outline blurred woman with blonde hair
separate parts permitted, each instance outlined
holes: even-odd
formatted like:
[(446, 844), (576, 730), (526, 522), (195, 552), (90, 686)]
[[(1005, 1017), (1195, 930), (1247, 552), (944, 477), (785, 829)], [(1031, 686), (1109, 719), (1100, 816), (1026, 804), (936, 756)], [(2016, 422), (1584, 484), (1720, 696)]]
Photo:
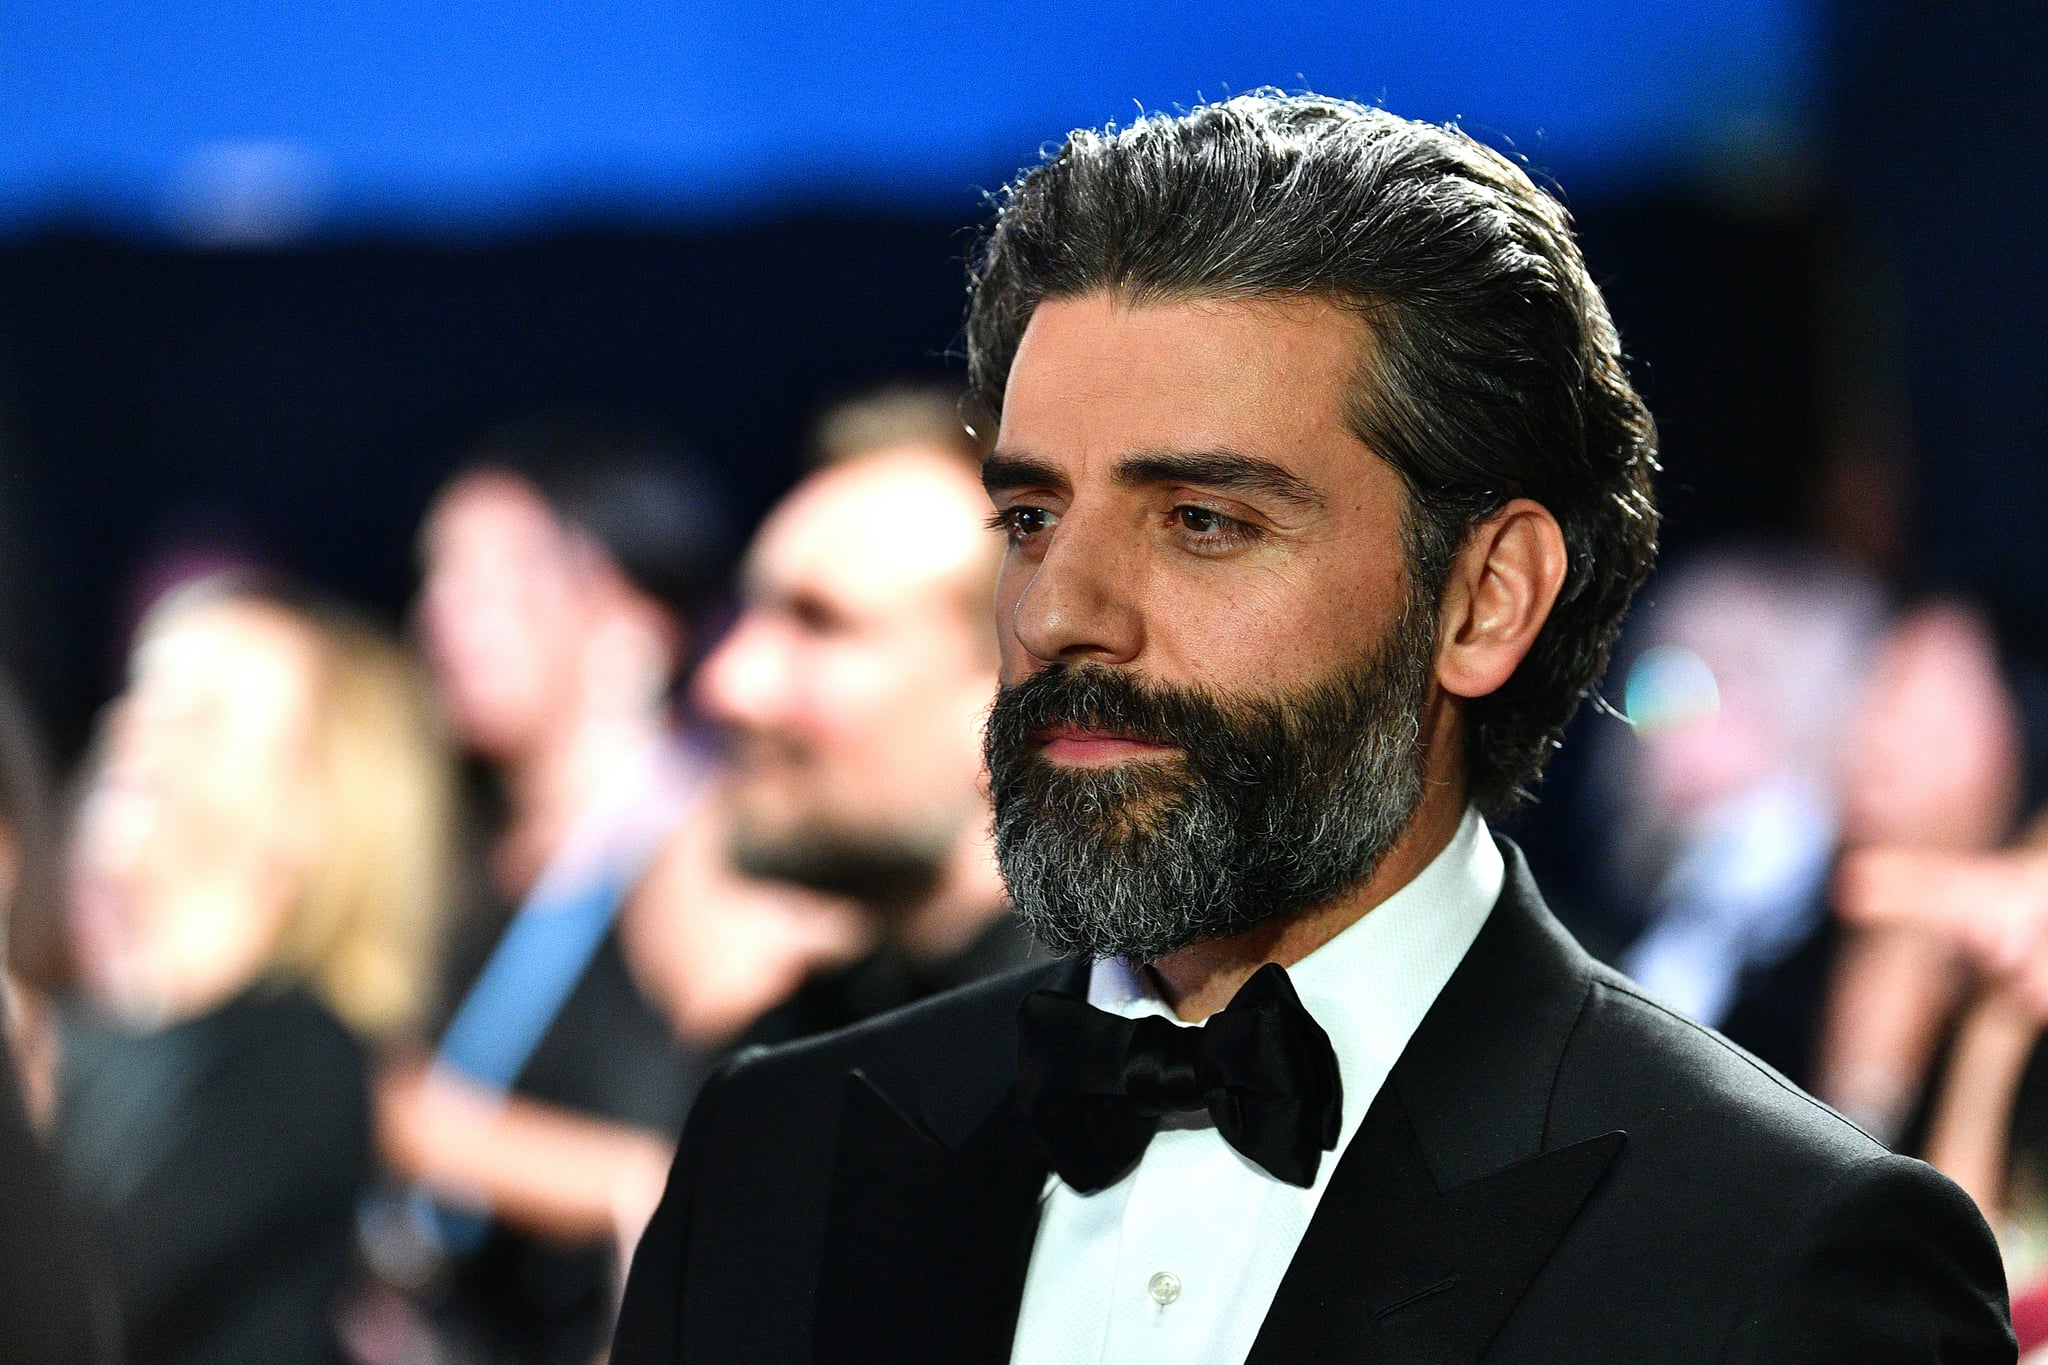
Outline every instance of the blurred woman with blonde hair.
[(333, 1303), (348, 1274), (355, 1205), (371, 1164), (367, 1052), (412, 1028), (425, 1004), (447, 860), (451, 774), (426, 687), (411, 660), (380, 632), (283, 584), (229, 575), (181, 587), (152, 610), (139, 633), (127, 687), (107, 715), (79, 811), (71, 852), (70, 934), (86, 1006), (68, 1017), (55, 1144), (75, 1194), (96, 1213), (131, 1361), (339, 1360)]

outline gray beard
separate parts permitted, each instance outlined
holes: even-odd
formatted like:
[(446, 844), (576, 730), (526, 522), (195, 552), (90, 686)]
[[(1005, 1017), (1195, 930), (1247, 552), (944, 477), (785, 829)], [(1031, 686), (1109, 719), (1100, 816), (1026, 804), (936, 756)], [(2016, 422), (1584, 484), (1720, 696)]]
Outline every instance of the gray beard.
[[(1424, 795), (1420, 723), (1433, 661), (1435, 613), (1410, 609), (1375, 653), (1336, 680), (1273, 699), (1223, 700), (1201, 691), (1147, 687), (1107, 667), (1051, 668), (1001, 692), (990, 716), (984, 742), (994, 799), (996, 852), (1017, 915), (1038, 941), (1055, 954), (1152, 962), (1201, 941), (1230, 936), (1329, 901), (1370, 876), (1409, 825)], [(1177, 745), (1186, 756), (1086, 770), (1056, 768), (1039, 754), (1035, 733), (1058, 722), (1085, 724)]]

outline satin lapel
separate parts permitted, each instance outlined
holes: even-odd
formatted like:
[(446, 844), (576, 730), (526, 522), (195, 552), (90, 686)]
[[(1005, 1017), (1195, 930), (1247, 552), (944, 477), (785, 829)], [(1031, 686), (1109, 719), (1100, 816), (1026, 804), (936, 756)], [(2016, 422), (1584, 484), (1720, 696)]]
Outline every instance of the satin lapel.
[[(943, 1124), (925, 1122), (862, 1071), (847, 1076), (841, 1135), (821, 1268), (814, 1339), (818, 1361), (945, 1362), (949, 1365), (1000, 1365), (1008, 1360), (1048, 1166), (1018, 1106), (1013, 1082), (1004, 1084), (996, 1101), (944, 1105)], [(1047, 977), (1047, 984), (1085, 990), (1084, 966)], [(1014, 1034), (1006, 1034), (1000, 1052), (1014, 1073)]]
[(1398, 1102), (1384, 1090), (1345, 1152), (1277, 1294), (1245, 1365), (1282, 1365), (1325, 1360), (1379, 1360), (1383, 1338), (1381, 1319), (1443, 1296), (1462, 1283), (1454, 1235), (1442, 1215), (1441, 1200)]
[(951, 1151), (897, 1107), (859, 1071), (848, 1076), (842, 1144), (828, 1223), (815, 1338), (818, 1361), (959, 1362), (963, 1365), (1007, 1362), (1047, 1168), (1032, 1142), (1011, 1092), (963, 1146)]
[(1626, 1142), (1619, 1131), (1549, 1149), (1546, 1126), (1551, 1085), (1596, 968), (1543, 907), (1517, 848), (1503, 840), (1509, 876), (1495, 911), (1396, 1065), (1343, 1156), (1279, 1291), (1246, 1365), (1371, 1361), (1423, 1365), (1466, 1365), (1480, 1358)]
[(1481, 1357), (1625, 1142), (1618, 1131), (1554, 1150), (1451, 1190), (1437, 1190), (1399, 1097), (1384, 1090), (1345, 1154), (1277, 1296), (1246, 1365), (1309, 1365), (1370, 1360), (1376, 1365), (1467, 1365)]

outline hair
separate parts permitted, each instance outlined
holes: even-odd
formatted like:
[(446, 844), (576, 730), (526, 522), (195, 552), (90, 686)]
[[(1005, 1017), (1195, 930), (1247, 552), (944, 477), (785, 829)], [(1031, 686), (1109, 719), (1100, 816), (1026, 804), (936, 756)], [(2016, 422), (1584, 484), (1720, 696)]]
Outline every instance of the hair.
[(953, 453), (977, 473), (987, 448), (960, 414), (964, 394), (955, 386), (903, 384), (880, 388), (843, 400), (826, 409), (815, 424), (811, 442), (811, 465), (822, 469), (885, 449), (913, 445)]
[(729, 555), (731, 536), (724, 495), (709, 472), (687, 452), (655, 430), (618, 419), (553, 414), (502, 427), (477, 444), (466, 466), (472, 472), (491, 470), (514, 476), (534, 489), (558, 519), (595, 542), (633, 586), (670, 612), (681, 626), (691, 624), (717, 592)]
[(455, 791), (454, 763), (423, 669), (387, 633), (350, 610), (280, 579), (230, 572), (174, 589), (148, 616), (145, 632), (191, 610), (218, 604), (248, 604), (278, 614), (305, 632), (313, 647), (317, 670), (312, 738), (316, 848), (271, 952), (266, 974), (276, 981), (304, 981), (354, 1031), (373, 1040), (386, 1040), (418, 1026), (429, 1001), (438, 936), (444, 925), (450, 887)]
[(1007, 187), (969, 265), (971, 303), (966, 328), (969, 375), (979, 405), (999, 416), (1011, 362), (1039, 302), (1107, 290), (1138, 304), (1197, 298), (1324, 297), (1358, 316), (1367, 336), (1346, 416), (1359, 440), (1400, 474), (1408, 495), (1409, 574), (1437, 601), (1453, 558), (1476, 525), (1514, 498), (1532, 498), (1558, 518), (1569, 557), (1564, 587), (1530, 652), (1504, 686), (1467, 707), (1464, 738), (1467, 791), (1483, 810), (1501, 813), (1523, 799), (1578, 705), (1603, 672), (1625, 609), (1653, 560), (1658, 520), (1650, 484), (1657, 467), (1655, 424), (1627, 378), (1617, 331), (1574, 243), (1568, 212), (1510, 161), (1455, 128), (1418, 123), (1348, 101), (1261, 91), (1103, 131), (1082, 130)]

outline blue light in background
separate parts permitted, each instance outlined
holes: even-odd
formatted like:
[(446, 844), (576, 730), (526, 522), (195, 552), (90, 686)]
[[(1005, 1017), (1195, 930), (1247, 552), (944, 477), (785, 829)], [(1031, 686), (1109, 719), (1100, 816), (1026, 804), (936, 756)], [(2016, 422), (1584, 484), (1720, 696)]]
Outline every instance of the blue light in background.
[(1382, 102), (1404, 114), (1463, 120), (1573, 184), (1646, 177), (1798, 128), (1816, 64), (1811, 0), (1711, 0), (1657, 6), (1611, 0), (1279, 7), (1114, 0), (1068, 9), (1008, 0), (940, 6), (564, 3), (512, 7), (473, 0), (368, 0), (318, 5), (232, 0), (169, 6), (111, 0), (10, 5), (0, 31), (0, 222), (18, 229), (55, 214), (232, 239), (367, 227), (480, 229), (562, 212), (705, 217), (810, 200), (959, 203), (1067, 129), (1270, 83)]
[(1624, 687), (1624, 708), (1626, 719), (1641, 735), (1650, 736), (1719, 716), (1722, 701), (1718, 682), (1709, 664), (1694, 651), (1678, 646), (1656, 646), (1645, 651), (1629, 666)]

